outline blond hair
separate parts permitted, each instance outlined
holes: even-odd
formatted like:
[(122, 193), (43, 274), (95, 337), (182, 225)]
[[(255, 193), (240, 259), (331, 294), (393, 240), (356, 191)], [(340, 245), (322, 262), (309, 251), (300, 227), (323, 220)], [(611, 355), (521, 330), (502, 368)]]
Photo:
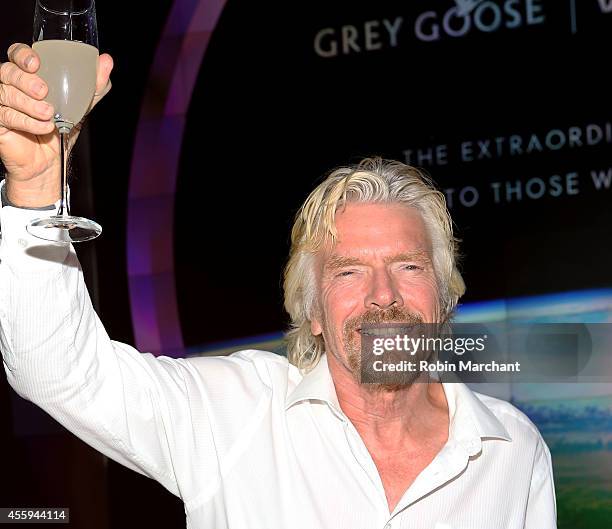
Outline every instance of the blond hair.
[(451, 317), (459, 299), (465, 293), (465, 285), (457, 266), (459, 241), (453, 236), (452, 220), (446, 206), (444, 194), (437, 189), (431, 180), (417, 169), (399, 162), (376, 157), (364, 159), (356, 165), (336, 168), (313, 190), (296, 215), (291, 234), (291, 247), (284, 273), (284, 305), (291, 318), (290, 330), (286, 333), (288, 360), (305, 373), (315, 366), (324, 350), (323, 337), (312, 335), (310, 324), (316, 299), (315, 254), (327, 242), (333, 244), (337, 236), (335, 225), (335, 214), (339, 208), (350, 202), (369, 203), (398, 203), (413, 207), (421, 213), (433, 246), (433, 266), (437, 280), (443, 317), (447, 320)]

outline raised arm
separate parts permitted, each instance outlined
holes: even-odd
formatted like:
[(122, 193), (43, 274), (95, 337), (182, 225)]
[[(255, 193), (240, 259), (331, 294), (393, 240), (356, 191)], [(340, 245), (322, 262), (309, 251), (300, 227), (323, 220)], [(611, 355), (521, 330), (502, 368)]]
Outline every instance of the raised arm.
[[(201, 374), (191, 361), (162, 358), (140, 353), (130, 346), (110, 340), (91, 303), (74, 249), (65, 243), (51, 243), (34, 238), (25, 229), (26, 224), (41, 213), (30, 208), (53, 204), (59, 197), (58, 138), (50, 119), (53, 111), (44, 108), (45, 85), (36, 73), (40, 61), (32, 49), (24, 45), (13, 45), (8, 53), (12, 61), (1, 66), (0, 105), (0, 156), (8, 172), (3, 183), (9, 203), (0, 210), (2, 241), (0, 245), (0, 349), (8, 381), (18, 394), (38, 405), (81, 439), (113, 459), (160, 482), (163, 486), (186, 501), (197, 492), (192, 485), (192, 475), (208, 476), (212, 484), (218, 481), (219, 468), (209, 421), (209, 404)], [(100, 60), (96, 103), (110, 87), (109, 76), (113, 60), (102, 54)], [(73, 134), (72, 141), (76, 140), (77, 130)]]

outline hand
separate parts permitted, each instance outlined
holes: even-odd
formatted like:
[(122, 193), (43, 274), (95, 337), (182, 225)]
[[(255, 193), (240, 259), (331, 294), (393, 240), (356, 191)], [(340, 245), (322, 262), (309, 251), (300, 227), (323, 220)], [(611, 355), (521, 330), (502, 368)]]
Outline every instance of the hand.
[[(43, 101), (47, 94), (48, 88), (45, 83), (36, 73), (40, 66), (40, 59), (34, 50), (26, 44), (13, 44), (8, 50), (9, 62), (0, 64), (0, 157), (7, 171), (6, 180), (7, 197), (13, 204), (26, 207), (39, 207), (54, 203), (60, 196), (60, 178), (59, 135), (52, 120), (53, 108)], [(113, 67), (113, 61), (110, 55), (103, 54), (99, 56), (96, 92), (89, 111), (107, 94), (112, 86), (109, 77)], [(74, 126), (70, 134), (68, 146), (72, 148), (78, 136), (82, 123)]]

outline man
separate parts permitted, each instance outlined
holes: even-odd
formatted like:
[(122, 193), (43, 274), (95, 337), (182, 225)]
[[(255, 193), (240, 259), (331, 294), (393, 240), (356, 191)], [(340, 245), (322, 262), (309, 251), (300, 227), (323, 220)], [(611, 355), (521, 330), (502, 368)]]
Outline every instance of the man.
[[(27, 208), (49, 207), (59, 198), (57, 148), (50, 111), (39, 106), (47, 88), (35, 74), (40, 62), (29, 46), (17, 45), (8, 50), (10, 61), (0, 68), (0, 155), (8, 170), (0, 219), (3, 236), (0, 257), (0, 340), (8, 381), (19, 394), (39, 405), (76, 435), (111, 458), (154, 479), (183, 499), (189, 528), (509, 528), (548, 529), (557, 526), (550, 454), (536, 427), (509, 403), (474, 393), (461, 383), (415, 383), (399, 387), (359, 383), (361, 327), (371, 323), (442, 322), (449, 319), (465, 287), (456, 266), (456, 244), (442, 194), (414, 168), (373, 158), (335, 171), (311, 193), (295, 219), (290, 258), (285, 271), (285, 305), (293, 324), (288, 334), (289, 360), (268, 352), (248, 350), (227, 357), (180, 359), (158, 358), (109, 339), (90, 302), (73, 248), (32, 239), (23, 227), (37, 212)], [(108, 89), (112, 59), (101, 55), (95, 104)]]

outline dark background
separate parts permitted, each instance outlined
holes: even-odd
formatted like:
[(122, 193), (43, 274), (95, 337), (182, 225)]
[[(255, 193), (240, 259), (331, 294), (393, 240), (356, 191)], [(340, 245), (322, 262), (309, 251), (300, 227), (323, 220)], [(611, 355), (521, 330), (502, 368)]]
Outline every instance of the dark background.
[[(418, 13), (431, 9), (443, 14), (454, 2), (268, 2), (228, 1), (207, 49), (190, 105), (181, 154), (175, 206), (174, 259), (178, 306), (185, 345), (192, 348), (218, 341), (284, 330), (287, 320), (282, 308), (281, 271), (286, 258), (293, 215), (315, 183), (336, 166), (376, 154), (404, 161), (404, 149), (449, 144), (448, 165), (421, 164), (443, 188), (474, 185), (482, 192), (480, 203), (471, 208), (456, 206), (451, 210), (462, 245), (462, 270), (468, 288), (464, 302), (611, 286), (611, 190), (595, 192), (589, 181), (589, 171), (610, 167), (610, 144), (464, 163), (455, 156), (460, 141), (537, 133), (541, 138), (550, 129), (610, 121), (607, 50), (611, 15), (599, 15), (597, 0), (578, 2), (579, 32), (571, 35), (567, 2), (541, 1), (546, 17), (544, 24), (484, 33), (473, 30), (466, 37), (423, 43), (414, 38), (410, 27)], [(93, 216), (104, 228), (103, 237), (78, 249), (98, 311), (112, 339), (134, 344), (126, 269), (126, 209), (134, 139), (152, 60), (172, 2), (131, 2), (109, 0), (97, 2), (101, 49), (114, 56), (113, 89), (92, 115), (76, 154), (73, 212)], [(0, 436), (6, 444), (7, 462), (0, 485), (0, 505), (69, 505), (73, 510), (73, 527), (184, 527), (183, 504), (155, 483), (101, 457), (11, 393), (3, 372), (0, 376)], [(324, 59), (313, 53), (313, 37), (319, 29), (401, 16), (405, 17), (398, 47)], [(579, 195), (497, 204), (485, 196), (490, 181), (525, 180), (575, 171), (581, 174)], [(17, 41), (29, 42), (33, 1), (11, 3), (0, 18), (0, 50)], [(236, 310), (242, 315), (240, 329), (234, 327)], [(524, 14), (524, 1), (515, 5)]]

